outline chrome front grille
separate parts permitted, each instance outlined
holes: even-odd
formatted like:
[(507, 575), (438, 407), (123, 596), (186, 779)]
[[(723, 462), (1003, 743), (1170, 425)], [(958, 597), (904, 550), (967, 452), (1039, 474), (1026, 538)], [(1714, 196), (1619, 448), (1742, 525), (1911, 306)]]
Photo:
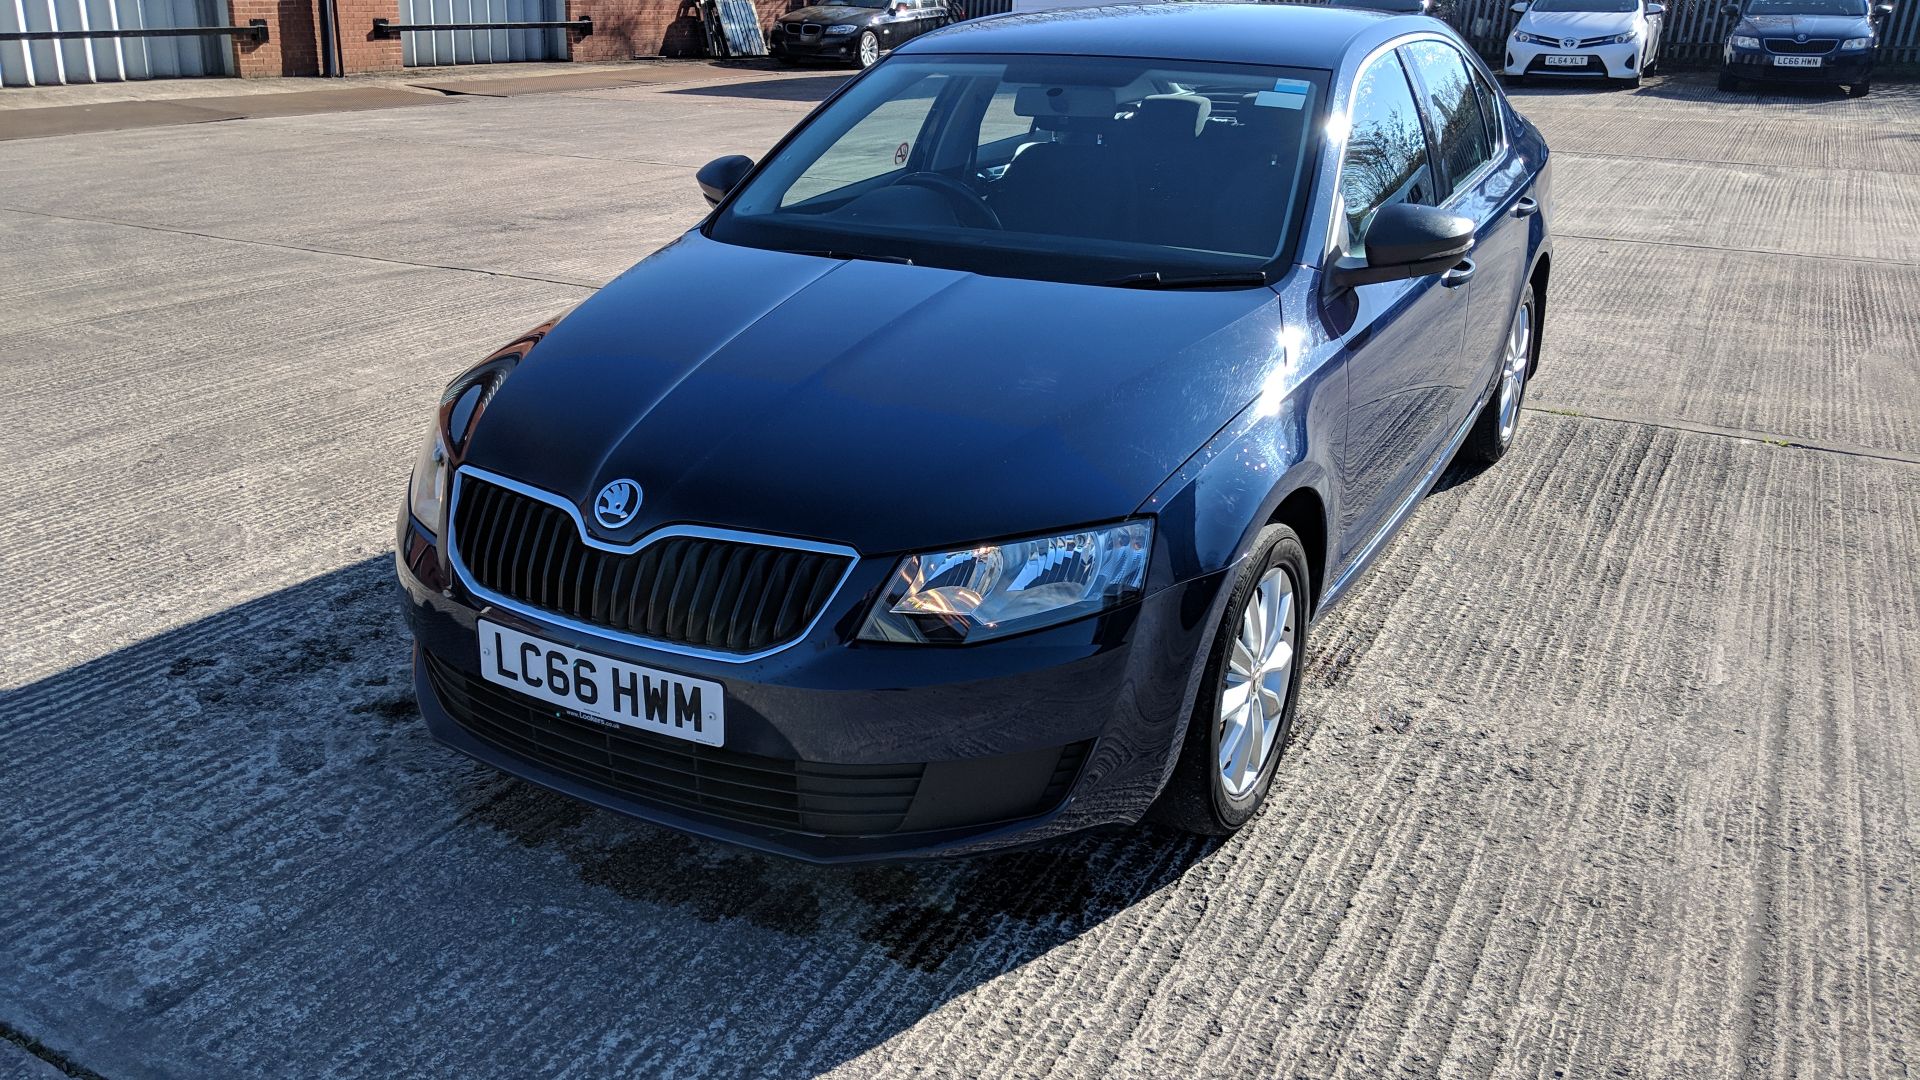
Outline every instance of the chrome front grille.
[(1810, 39), (1804, 42), (1783, 38), (1767, 38), (1762, 41), (1769, 52), (1785, 55), (1816, 55), (1831, 52), (1837, 44), (1837, 39)]
[(852, 565), (852, 555), (705, 535), (664, 535), (630, 552), (589, 544), (568, 509), (464, 471), (460, 476), (451, 515), (451, 540), (464, 578), (509, 602), (599, 630), (687, 651), (746, 658), (798, 640), (818, 618)]

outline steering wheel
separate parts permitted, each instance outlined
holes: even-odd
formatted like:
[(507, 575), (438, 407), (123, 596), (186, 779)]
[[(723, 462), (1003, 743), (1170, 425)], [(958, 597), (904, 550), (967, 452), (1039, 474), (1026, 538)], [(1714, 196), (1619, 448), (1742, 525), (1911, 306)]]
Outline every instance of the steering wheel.
[(945, 174), (929, 171), (919, 171), (904, 176), (895, 183), (929, 189), (947, 197), (964, 225), (1002, 230), (1003, 226), (995, 211), (985, 201), (981, 195), (965, 184)]

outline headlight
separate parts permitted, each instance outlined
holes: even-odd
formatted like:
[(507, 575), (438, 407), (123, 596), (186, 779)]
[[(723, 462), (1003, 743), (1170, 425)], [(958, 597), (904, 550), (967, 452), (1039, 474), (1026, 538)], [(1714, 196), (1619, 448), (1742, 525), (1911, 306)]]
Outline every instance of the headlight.
[(1638, 30), (1630, 30), (1628, 32), (1614, 36), (1611, 40), (1613, 44), (1627, 44), (1637, 39), (1638, 35)]
[(447, 452), (438, 417), (414, 462), (409, 489), (410, 510), (413, 516), (437, 536), (443, 529), (442, 515), (445, 505), (447, 478)]
[(519, 352), (504, 352), (463, 373), (450, 383), (443, 394), (430, 432), (415, 460), (409, 486), (410, 508), (413, 516), (437, 536), (442, 532), (448, 480), (449, 447), (455, 452), (463, 451), (476, 421), (520, 359)]
[(1547, 40), (1528, 33), (1516, 31), (1512, 34), (1514, 42), (1522, 44), (1547, 44)]
[(1843, 40), (1839, 48), (1843, 51), (1862, 51), (1868, 49), (1872, 43), (1872, 39), (1868, 37), (1863, 37)]
[(1760, 43), (1757, 37), (1738, 35), (1733, 35), (1730, 40), (1731, 45), (1736, 48), (1755, 49), (1760, 48)]
[(827, 27), (824, 33), (830, 36), (842, 36), (854, 33), (861, 28), (853, 24), (837, 24)]
[(984, 640), (1068, 621), (1122, 604), (1141, 595), (1153, 536), (1151, 519), (1139, 520), (1052, 536), (907, 557), (902, 560), (860, 632), (860, 639), (887, 642), (956, 644)]

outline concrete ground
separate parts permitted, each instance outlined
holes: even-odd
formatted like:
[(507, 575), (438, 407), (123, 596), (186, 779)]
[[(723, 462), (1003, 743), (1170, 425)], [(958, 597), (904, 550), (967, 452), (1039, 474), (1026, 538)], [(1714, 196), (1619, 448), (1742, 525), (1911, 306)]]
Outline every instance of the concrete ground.
[(1517, 451), (1490, 473), (1445, 481), (1349, 601), (1317, 626), (1299, 736), (1259, 821), (1225, 844), (1134, 828), (979, 861), (827, 871), (745, 854), (591, 811), (471, 764), (428, 740), (413, 709), (390, 564), (391, 522), (438, 387), (498, 341), (563, 309), (701, 215), (692, 168), (723, 152), (761, 153), (838, 79), (803, 73), (726, 84), (652, 85), (14, 141), (0, 151), (0, 537), (0, 928), (0, 1072), (118, 1076), (442, 1076), (1910, 1076), (1920, 1038), (1920, 354), (1920, 86), (1883, 85), (1873, 97), (1721, 95), (1697, 78), (1655, 79), (1638, 92), (1520, 91), (1556, 149), (1560, 236), (1541, 371)]

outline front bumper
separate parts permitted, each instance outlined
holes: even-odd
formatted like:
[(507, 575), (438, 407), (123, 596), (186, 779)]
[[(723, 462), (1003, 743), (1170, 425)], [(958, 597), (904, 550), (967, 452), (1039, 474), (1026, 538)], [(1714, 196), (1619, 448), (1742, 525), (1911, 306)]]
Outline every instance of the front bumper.
[[(892, 559), (864, 560), (812, 635), (775, 655), (741, 664), (670, 654), (581, 632), (475, 602), (446, 574), (430, 535), (403, 515), (396, 562), (416, 643), (415, 687), (429, 731), (446, 744), (501, 770), (600, 806), (680, 830), (810, 861), (835, 862), (975, 852), (1035, 841), (1102, 824), (1133, 822), (1143, 814), (1170, 773), (1223, 594), (1224, 571), (1160, 591), (1103, 615), (999, 641), (961, 647), (847, 645), (846, 626), (856, 624)], [(476, 620), (482, 617), (556, 643), (722, 684), (726, 692), (727, 744), (716, 753), (649, 732), (602, 729), (481, 680)], [(897, 815), (868, 812), (882, 787)], [(835, 815), (857, 805), (866, 821)]]
[[(1510, 37), (1507, 43), (1504, 73), (1510, 76), (1553, 76), (1627, 79), (1638, 73), (1641, 43), (1638, 39), (1622, 44), (1611, 44), (1581, 48), (1565, 48), (1516, 41)], [(1580, 57), (1584, 62), (1578, 66), (1562, 66), (1550, 63), (1548, 57)]]
[(855, 56), (860, 33), (841, 35), (794, 35), (777, 26), (768, 39), (769, 52), (774, 56), (796, 59), (851, 61)]
[(1727, 45), (1723, 52), (1723, 72), (1736, 77), (1759, 81), (1829, 85), (1862, 83), (1870, 80), (1874, 64), (1872, 49), (1851, 52), (1836, 50), (1818, 56), (1822, 63), (1817, 67), (1779, 65), (1776, 56), (1765, 49), (1744, 49)]

